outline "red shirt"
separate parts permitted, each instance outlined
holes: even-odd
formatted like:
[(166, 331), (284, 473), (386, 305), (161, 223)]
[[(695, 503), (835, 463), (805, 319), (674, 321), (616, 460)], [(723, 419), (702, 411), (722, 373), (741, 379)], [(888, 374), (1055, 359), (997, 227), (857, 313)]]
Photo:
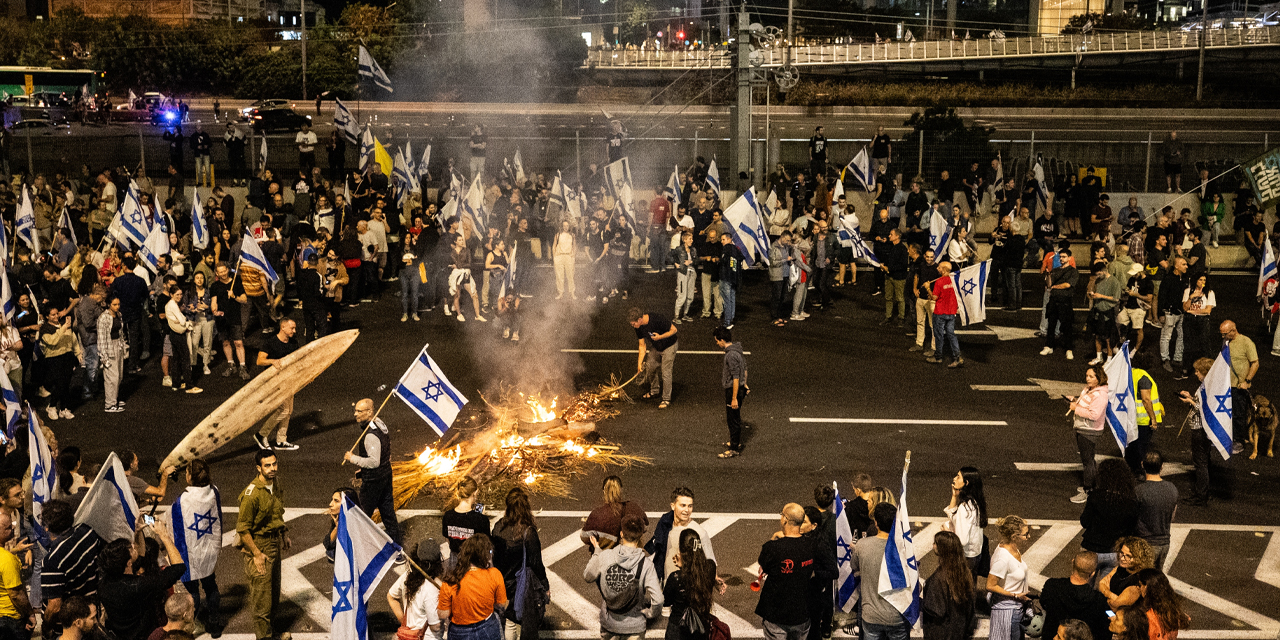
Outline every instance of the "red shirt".
[(652, 225), (657, 226), (664, 226), (671, 211), (671, 205), (666, 197), (657, 197), (650, 203), (650, 208), (652, 219)]
[(933, 313), (936, 315), (953, 315), (957, 314), (958, 308), (958, 303), (954, 287), (953, 281), (949, 275), (940, 278), (934, 282), (932, 293), (936, 299)]

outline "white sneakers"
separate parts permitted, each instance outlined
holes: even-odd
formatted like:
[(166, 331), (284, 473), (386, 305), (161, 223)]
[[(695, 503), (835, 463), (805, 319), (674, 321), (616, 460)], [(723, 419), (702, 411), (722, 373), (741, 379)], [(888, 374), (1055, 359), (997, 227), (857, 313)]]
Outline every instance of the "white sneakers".
[(162, 387), (173, 387), (172, 379), (170, 376), (164, 376), (161, 383)]
[(1083, 487), (1078, 487), (1077, 494), (1071, 497), (1070, 500), (1073, 503), (1078, 504), (1082, 504), (1086, 502), (1088, 498), (1088, 494)]
[(46, 410), (47, 415), (50, 420), (59, 420), (59, 415), (57, 410), (54, 406), (49, 406)]
[(1046, 346), (1040, 351), (1039, 355), (1043, 356), (1047, 356), (1052, 354), (1053, 350), (1051, 347)]
[(1067, 349), (1066, 354), (1066, 360), (1073, 360), (1074, 356), (1073, 351)]

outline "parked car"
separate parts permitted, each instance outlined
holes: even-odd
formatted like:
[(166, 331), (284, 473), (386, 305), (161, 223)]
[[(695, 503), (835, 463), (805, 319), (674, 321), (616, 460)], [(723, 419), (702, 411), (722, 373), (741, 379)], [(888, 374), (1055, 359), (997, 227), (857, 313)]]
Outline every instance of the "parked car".
[(266, 109), (257, 109), (251, 112), (249, 118), (254, 130), (260, 132), (278, 130), (299, 130), (303, 124), (311, 123), (311, 117), (300, 114), (288, 107), (277, 107)]

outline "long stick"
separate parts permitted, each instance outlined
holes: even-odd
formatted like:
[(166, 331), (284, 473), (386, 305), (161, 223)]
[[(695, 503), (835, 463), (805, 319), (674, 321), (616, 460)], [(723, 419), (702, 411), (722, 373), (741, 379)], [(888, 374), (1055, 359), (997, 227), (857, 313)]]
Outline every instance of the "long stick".
[[(374, 422), (376, 421), (380, 412), (391, 398), (394, 393), (394, 388), (384, 400), (375, 413), (374, 417), (368, 423), (358, 438), (356, 442), (349, 450), (349, 452), (354, 452), (361, 442)], [(344, 466), (346, 463), (345, 458), (339, 466)]]
[(904, 463), (904, 475), (908, 470), (910, 465), (911, 459), (911, 451), (907, 450)]

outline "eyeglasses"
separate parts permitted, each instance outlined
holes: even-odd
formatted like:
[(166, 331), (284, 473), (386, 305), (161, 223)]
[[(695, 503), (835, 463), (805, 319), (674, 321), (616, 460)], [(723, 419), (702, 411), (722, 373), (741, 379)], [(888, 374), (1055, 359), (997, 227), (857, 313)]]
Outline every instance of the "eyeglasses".
[(1118, 554), (1118, 558), (1123, 559), (1132, 559), (1135, 557), (1130, 553), (1122, 551)]

